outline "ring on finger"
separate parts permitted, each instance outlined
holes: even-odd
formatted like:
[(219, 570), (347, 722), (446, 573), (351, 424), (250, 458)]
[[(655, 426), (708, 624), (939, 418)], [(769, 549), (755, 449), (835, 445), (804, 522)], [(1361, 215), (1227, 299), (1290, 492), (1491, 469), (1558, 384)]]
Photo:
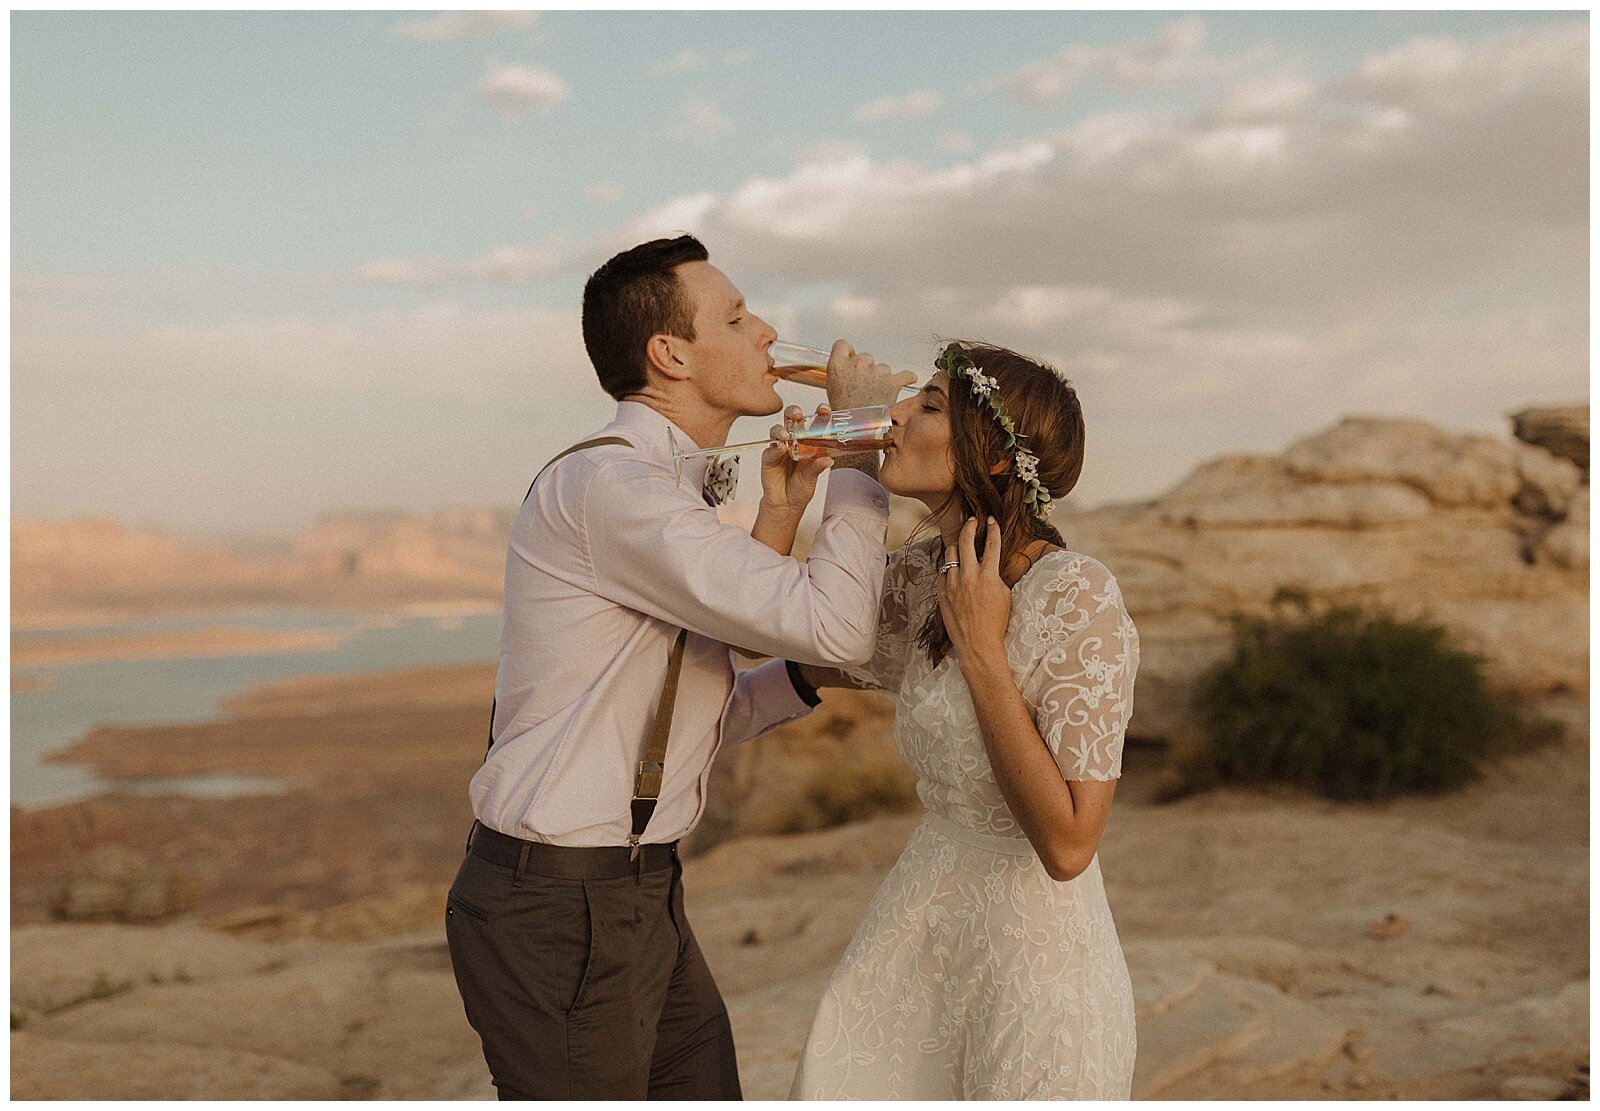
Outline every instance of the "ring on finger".
[(939, 568), (939, 573), (944, 573), (960, 566), (959, 561), (949, 561), (942, 564)]

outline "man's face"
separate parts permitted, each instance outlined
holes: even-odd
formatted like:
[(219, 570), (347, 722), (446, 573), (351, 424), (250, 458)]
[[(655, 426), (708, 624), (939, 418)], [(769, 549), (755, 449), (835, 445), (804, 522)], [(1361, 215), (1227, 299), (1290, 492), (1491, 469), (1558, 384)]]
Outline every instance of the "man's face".
[(703, 400), (716, 409), (741, 415), (768, 415), (778, 412), (784, 405), (776, 390), (777, 375), (773, 373), (768, 349), (778, 336), (773, 328), (746, 307), (741, 293), (721, 271), (704, 261), (684, 263), (674, 270), (684, 294), (694, 306), (694, 342), (684, 345), (684, 357)]

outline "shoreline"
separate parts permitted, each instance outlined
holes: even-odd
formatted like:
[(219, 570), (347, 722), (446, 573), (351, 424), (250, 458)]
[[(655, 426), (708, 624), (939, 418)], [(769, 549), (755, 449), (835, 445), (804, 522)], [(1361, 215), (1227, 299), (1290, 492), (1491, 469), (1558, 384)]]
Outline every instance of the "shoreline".
[(336, 651), (346, 645), (354, 633), (340, 630), (275, 630), (219, 625), (193, 629), (93, 637), (64, 637), (12, 645), (11, 662), (14, 670), (70, 667), (97, 663), (173, 659), (222, 659), (258, 655), (300, 655)]
[(91, 631), (142, 622), (208, 618), (220, 620), (246, 619), (274, 612), (308, 612), (331, 613), (358, 619), (365, 617), (466, 617), (500, 613), (502, 606), (501, 599), (469, 596), (431, 600), (407, 600), (402, 597), (391, 601), (345, 600), (317, 598), (272, 600), (265, 602), (230, 602), (194, 606), (175, 603), (171, 606), (151, 605), (123, 608), (68, 608), (11, 613), (10, 626), (11, 634)]
[[(259, 691), (299, 677), (321, 685), (347, 676), (357, 683), (421, 661), (486, 660), (495, 656), (497, 604), (460, 600), (344, 611), (294, 612), (272, 607), (258, 608), (256, 623), (179, 619), (166, 626), (156, 617), (101, 633), (98, 629), (46, 635), (13, 633), (13, 805), (30, 812), (119, 791), (118, 778), (157, 780), (182, 793), (185, 774), (151, 770), (118, 777), (51, 771), (51, 765), (80, 764), (72, 748), (101, 728), (123, 725), (162, 727), (217, 721), (250, 702)], [(379, 691), (367, 704), (379, 706), (403, 704), (405, 695), (378, 677)], [(193, 784), (196, 795), (216, 796), (216, 780)], [(290, 778), (292, 771), (267, 778)]]

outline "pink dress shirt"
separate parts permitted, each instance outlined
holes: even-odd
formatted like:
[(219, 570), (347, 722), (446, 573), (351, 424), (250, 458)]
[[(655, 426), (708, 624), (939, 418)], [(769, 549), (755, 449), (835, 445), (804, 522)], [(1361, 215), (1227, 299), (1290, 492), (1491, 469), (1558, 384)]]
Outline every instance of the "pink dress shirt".
[[(885, 563), (888, 495), (876, 481), (850, 468), (829, 472), (822, 520), (806, 563), (775, 553), (720, 517), (701, 497), (706, 460), (684, 460), (676, 478), (669, 429), (680, 451), (695, 447), (688, 435), (644, 403), (624, 401), (613, 423), (582, 440), (618, 435), (630, 443), (585, 449), (559, 461), (539, 479), (513, 525), (507, 560), (504, 619), (490, 754), (469, 785), (474, 814), (487, 826), (512, 836), (563, 846), (622, 846), (631, 832), (630, 801), (678, 628), (688, 632), (660, 800), (642, 841), (661, 844), (682, 837), (699, 821), (713, 758), (721, 745), (741, 743), (809, 710), (792, 687), (783, 660), (835, 667), (858, 665), (872, 656)], [(778, 658), (736, 673), (729, 644)]]

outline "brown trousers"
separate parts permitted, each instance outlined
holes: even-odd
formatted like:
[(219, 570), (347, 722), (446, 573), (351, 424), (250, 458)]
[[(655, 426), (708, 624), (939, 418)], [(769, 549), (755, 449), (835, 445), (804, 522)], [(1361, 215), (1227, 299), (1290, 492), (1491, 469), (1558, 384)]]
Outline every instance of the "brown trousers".
[[(445, 911), (449, 951), (468, 1020), (481, 1037), (484, 1054), (501, 1099), (742, 1099), (728, 1012), (684, 914), (680, 864), (674, 847), (664, 868), (660, 849), (651, 870), (616, 875), (615, 859), (590, 867), (584, 850), (544, 847), (520, 868), (468, 852), (449, 894)], [(561, 875), (540, 875), (541, 855), (547, 870)]]

